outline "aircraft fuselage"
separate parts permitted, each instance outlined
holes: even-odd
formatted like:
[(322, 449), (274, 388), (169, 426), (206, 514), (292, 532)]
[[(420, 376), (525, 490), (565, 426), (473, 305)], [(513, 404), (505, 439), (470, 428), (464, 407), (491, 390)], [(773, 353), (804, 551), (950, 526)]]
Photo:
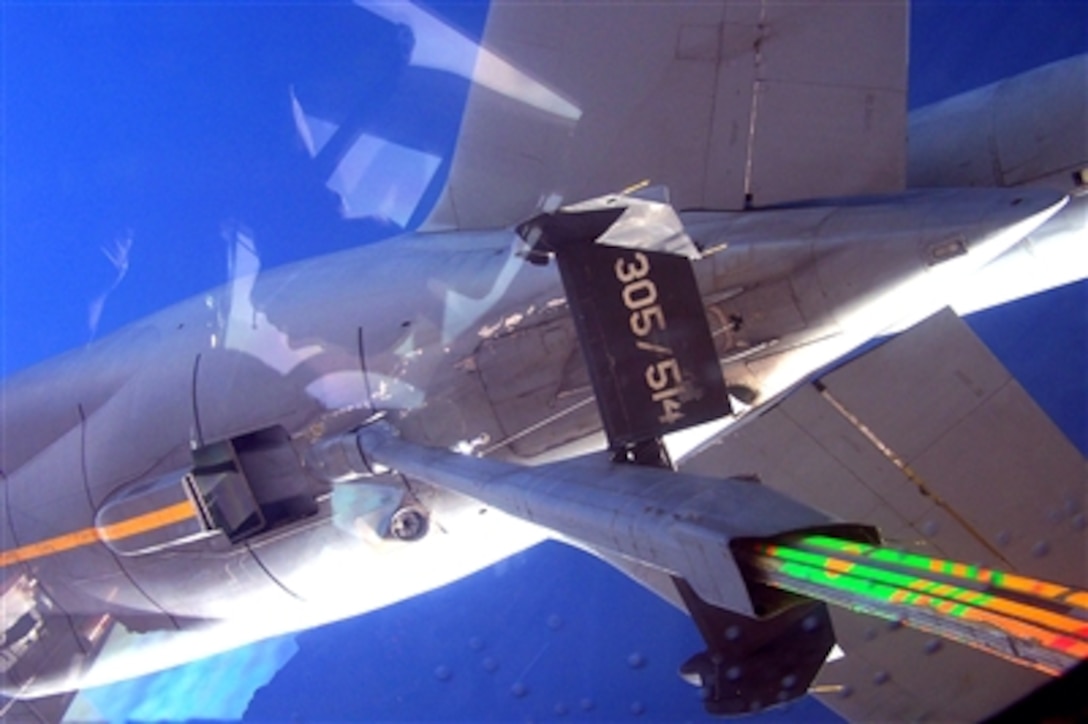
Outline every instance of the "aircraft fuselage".
[[(164, 653), (140, 660), (138, 637), (119, 634), (98, 658), (88, 679), (66, 662), (42, 667), (49, 654), (28, 635), (7, 642), (6, 693), (32, 696), (139, 674), (287, 631), (369, 611), (456, 579), (543, 539), (548, 532), (505, 515), (469, 498), (388, 475), (346, 482), (329, 473), (326, 443), (382, 411), (410, 443), (530, 463), (601, 445), (600, 424), (556, 267), (526, 264), (524, 242), (511, 230), (412, 235), (260, 273), (244, 237), (237, 238), (235, 277), (225, 286), (176, 305), (88, 346), (4, 381), (2, 439), (3, 594), (20, 600), (3, 623), (8, 630), (33, 610), (37, 620), (58, 622), (41, 641), (56, 649), (84, 650), (114, 622)], [(826, 201), (752, 212), (691, 212), (681, 217), (704, 256), (693, 264), (729, 393), (745, 407), (760, 405), (873, 338), (916, 321), (951, 302), (961, 282), (1003, 254), (1058, 211), (1066, 197), (1052, 190), (1023, 188), (916, 192), (873, 199)]]

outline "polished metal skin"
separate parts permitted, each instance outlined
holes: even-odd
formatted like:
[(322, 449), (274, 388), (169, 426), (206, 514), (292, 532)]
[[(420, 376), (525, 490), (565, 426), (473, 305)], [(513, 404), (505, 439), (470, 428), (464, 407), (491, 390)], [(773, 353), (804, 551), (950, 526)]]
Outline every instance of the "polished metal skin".
[[(539, 540), (544, 531), (516, 525), (497, 512), (480, 517), (484, 505), (453, 491), (398, 477), (350, 485), (303, 462), (328, 458), (328, 439), (366, 421), (378, 409), (415, 445), (478, 452), (525, 462), (544, 453), (587, 446), (598, 425), (593, 408), (579, 404), (588, 394), (554, 267), (525, 263), (523, 242), (511, 232), (412, 236), (268, 272), (175, 306), (86, 349), (16, 376), (5, 383), (6, 420), (22, 423), (5, 430), (5, 522), (17, 547), (6, 552), (8, 573), (34, 580), (55, 614), (75, 620), (106, 614), (129, 630), (174, 632), (241, 625), (242, 638), (214, 637), (218, 648), (372, 609), (466, 574)], [(728, 382), (756, 406), (823, 364), (929, 306), (941, 306), (951, 284), (1004, 251), (1061, 207), (1063, 196), (1052, 191), (1016, 189), (919, 193), (852, 204), (694, 217), (684, 221), (706, 257), (694, 262)], [(246, 435), (273, 427), (283, 431), (272, 448), (294, 465), (295, 484), (316, 506), (310, 514), (270, 518), (250, 531), (193, 511), (194, 489), (212, 445), (229, 441), (246, 450)], [(395, 559), (395, 583), (367, 587), (335, 573), (345, 565), (366, 571), (376, 555), (385, 570)], [(64, 665), (59, 680), (40, 670), (10, 686), (39, 694), (74, 685)], [(396, 512), (407, 506), (426, 512), (430, 532), (419, 540), (400, 534)], [(256, 492), (275, 485), (251, 474), (247, 484)], [(108, 648), (91, 672), (111, 672)], [(940, 258), (941, 244), (955, 242), (953, 258)], [(546, 349), (548, 365), (526, 355)], [(276, 612), (254, 621), (252, 610)]]
[[(555, 263), (530, 263), (530, 248), (512, 228), (417, 233), (263, 272), (240, 231), (235, 244), (239, 272), (229, 284), (161, 311), (101, 341), (3, 380), (0, 427), (1, 519), (5, 549), (0, 554), (3, 694), (36, 697), (141, 674), (274, 635), (370, 611), (458, 579), (554, 534), (589, 548), (607, 539), (592, 506), (620, 506), (616, 488), (577, 485), (578, 476), (594, 477), (591, 463), (557, 463), (515, 476), (504, 493), (515, 498), (536, 478), (559, 485), (570, 496), (512, 517), (496, 509), (470, 472), (562, 461), (602, 447), (601, 424)], [(969, 281), (1022, 255), (1026, 244), (1065, 249), (1084, 240), (1083, 139), (1062, 125), (1039, 155), (1039, 173), (995, 179), (1002, 188), (916, 190), (809, 201), (758, 172), (734, 174), (720, 197), (707, 189), (683, 190), (737, 210), (767, 200), (760, 210), (678, 212), (723, 376), (736, 410), (717, 430), (742, 425), (807, 377), (880, 336), (898, 331), (962, 299)], [(630, 535), (619, 552), (646, 566), (689, 577), (696, 590), (733, 611), (752, 612), (735, 579), (677, 563), (689, 549), (658, 557), (638, 552), (639, 535)], [(963, 129), (964, 113), (952, 105), (927, 116), (910, 172), (928, 185), (943, 182), (954, 162), (935, 151), (943, 118)], [(787, 499), (789, 493), (762, 491), (756, 497), (768, 505), (781, 498), (781, 520), (744, 521), (761, 535), (824, 523), (828, 517)], [(835, 192), (892, 191), (900, 187), (896, 151), (879, 159), (879, 184), (836, 184)], [(383, 455), (381, 439), (352, 448), (378, 416), (396, 432), (400, 453)], [(473, 185), (460, 177), (444, 198), (431, 227), (459, 225), (450, 200)], [(1034, 120), (1011, 115), (998, 131), (998, 141), (1026, 137)], [(1064, 107), (1066, 94), (1034, 85), (1034, 103)], [(901, 130), (894, 112), (870, 139), (874, 143)], [(457, 467), (466, 482), (453, 484), (427, 456)], [(747, 159), (770, 142), (754, 136), (744, 145)], [(671, 241), (648, 233), (640, 242), (660, 251)], [(723, 62), (692, 41), (693, 60)], [(480, 218), (490, 218), (486, 191), (475, 200)], [(872, 102), (893, 108), (901, 86)], [(852, 78), (846, 82), (851, 103), (865, 103)], [(708, 479), (690, 479), (693, 498)], [(620, 194), (612, 202), (639, 211)], [(1067, 263), (1074, 279), (1088, 271)]]

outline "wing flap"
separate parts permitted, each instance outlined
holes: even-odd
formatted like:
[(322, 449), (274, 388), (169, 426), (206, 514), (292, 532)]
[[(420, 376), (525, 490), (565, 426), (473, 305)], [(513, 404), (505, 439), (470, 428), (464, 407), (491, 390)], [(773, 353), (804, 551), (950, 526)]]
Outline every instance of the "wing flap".
[(929, 501), (945, 501), (939, 508), (952, 520), (950, 525), (924, 516), (914, 518), (923, 536), (961, 559), (960, 544), (943, 540), (958, 528), (985, 547), (965, 557), (1046, 579), (1080, 586), (1086, 582), (1084, 519), (1086, 470), (1084, 459), (1057, 427), (957, 316), (946, 310), (909, 334), (896, 339), (823, 378), (823, 382), (841, 404), (863, 421), (916, 474), (915, 492), (929, 491)]

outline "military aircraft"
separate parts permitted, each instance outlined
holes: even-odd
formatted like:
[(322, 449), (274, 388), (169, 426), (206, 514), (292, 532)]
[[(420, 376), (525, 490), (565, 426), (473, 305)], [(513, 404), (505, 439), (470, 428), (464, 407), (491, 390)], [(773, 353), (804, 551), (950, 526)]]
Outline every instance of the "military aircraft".
[[(456, 578), (553, 534), (588, 549), (681, 605), (753, 614), (749, 594), (726, 559), (692, 561), (690, 540), (670, 553), (674, 535), (633, 514), (632, 501), (657, 488), (664, 497), (645, 501), (670, 514), (741, 511), (723, 524), (726, 535), (764, 537), (802, 528), (876, 524), (887, 538), (1072, 583), (1083, 568), (1083, 460), (1039, 417), (1005, 417), (1031, 407), (998, 371), (985, 379), (976, 348), (949, 366), (953, 388), (939, 387), (937, 370), (921, 365), (966, 338), (947, 315), (845, 365), (835, 366), (875, 338), (906, 327), (961, 299), (965, 284), (1027, 258), (1059, 275), (1020, 274), (1014, 296), (1084, 275), (1064, 249), (1083, 235), (1083, 60), (1069, 61), (942, 108), (919, 120), (913, 186), (954, 181), (980, 190), (904, 191), (905, 7), (646, 7), (590, 74), (573, 73), (571, 52), (616, 23), (601, 6), (542, 16), (535, 7), (496, 6), (469, 69), (425, 53), (428, 37), (448, 47), (457, 33), (422, 8), (373, 6), (414, 40), (408, 66), (473, 76), (466, 119), (439, 205), (427, 216), (428, 233), (261, 273), (247, 230), (231, 228), (234, 273), (228, 286), (182, 303), (60, 360), (13, 376), (4, 386), (5, 577), (9, 693), (27, 697), (55, 694), (383, 606)], [(1001, 520), (973, 521), (956, 497), (977, 469), (948, 468), (967, 454), (916, 462), (954, 431), (939, 425), (941, 400), (956, 423), (1002, 421), (970, 432), (968, 442), (1009, 428), (1033, 430), (1022, 442), (1053, 467), (1031, 494), (1052, 502), (1049, 524), (1015, 519), (1023, 504), (994, 512)], [(361, 199), (357, 182), (381, 119), (330, 121), (301, 88), (291, 98), (296, 128), (315, 160), (332, 147), (328, 182), (349, 215)], [(919, 510), (878, 485), (897, 483), (869, 458), (852, 461), (830, 442), (886, 425), (888, 413), (929, 435), (908, 462), (926, 472), (939, 502)], [(696, 419), (718, 425), (696, 454), (671, 453), (706, 479), (664, 470), (659, 437)], [(867, 66), (844, 65), (834, 31), (866, 39)], [(864, 399), (917, 368), (922, 380), (864, 410)], [(801, 461), (780, 458), (798, 428), (817, 442)], [(1013, 464), (990, 451), (990, 467), (1013, 490)], [(1069, 528), (1041, 549), (1030, 536), (1059, 521)], [(813, 394), (831, 404), (853, 433), (811, 407)], [(953, 391), (985, 400), (1014, 394), (1003, 406), (970, 406)], [(977, 117), (993, 119), (987, 143), (972, 145)], [(611, 193), (645, 177), (669, 187)], [(845, 706), (887, 696), (887, 687), (843, 699)], [(515, 475), (504, 496), (480, 480)], [(843, 662), (880, 656), (854, 642)], [(1028, 93), (1041, 118), (1014, 115)], [(1011, 699), (1036, 682), (1029, 680), (1000, 692)], [(348, 579), (336, 572), (362, 567), (368, 576)], [(724, 494), (740, 507), (701, 499)], [(1012, 461), (1024, 452), (1002, 437)], [(837, 468), (820, 473), (832, 448)], [(620, 359), (617, 342), (638, 355)]]

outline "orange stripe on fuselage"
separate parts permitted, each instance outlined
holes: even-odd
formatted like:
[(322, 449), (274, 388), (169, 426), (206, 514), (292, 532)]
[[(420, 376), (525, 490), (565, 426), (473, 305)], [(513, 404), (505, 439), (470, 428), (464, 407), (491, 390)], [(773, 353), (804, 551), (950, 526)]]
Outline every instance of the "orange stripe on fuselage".
[(0, 552), (0, 567), (53, 555), (100, 542), (120, 540), (171, 525), (195, 517), (195, 512), (190, 502), (187, 500), (134, 517), (104, 526), (87, 528), (58, 536), (17, 548)]
[(163, 527), (195, 517), (195, 511), (191, 503), (186, 499), (173, 505), (162, 508), (128, 519), (97, 528), (99, 534), (103, 540), (119, 540)]

